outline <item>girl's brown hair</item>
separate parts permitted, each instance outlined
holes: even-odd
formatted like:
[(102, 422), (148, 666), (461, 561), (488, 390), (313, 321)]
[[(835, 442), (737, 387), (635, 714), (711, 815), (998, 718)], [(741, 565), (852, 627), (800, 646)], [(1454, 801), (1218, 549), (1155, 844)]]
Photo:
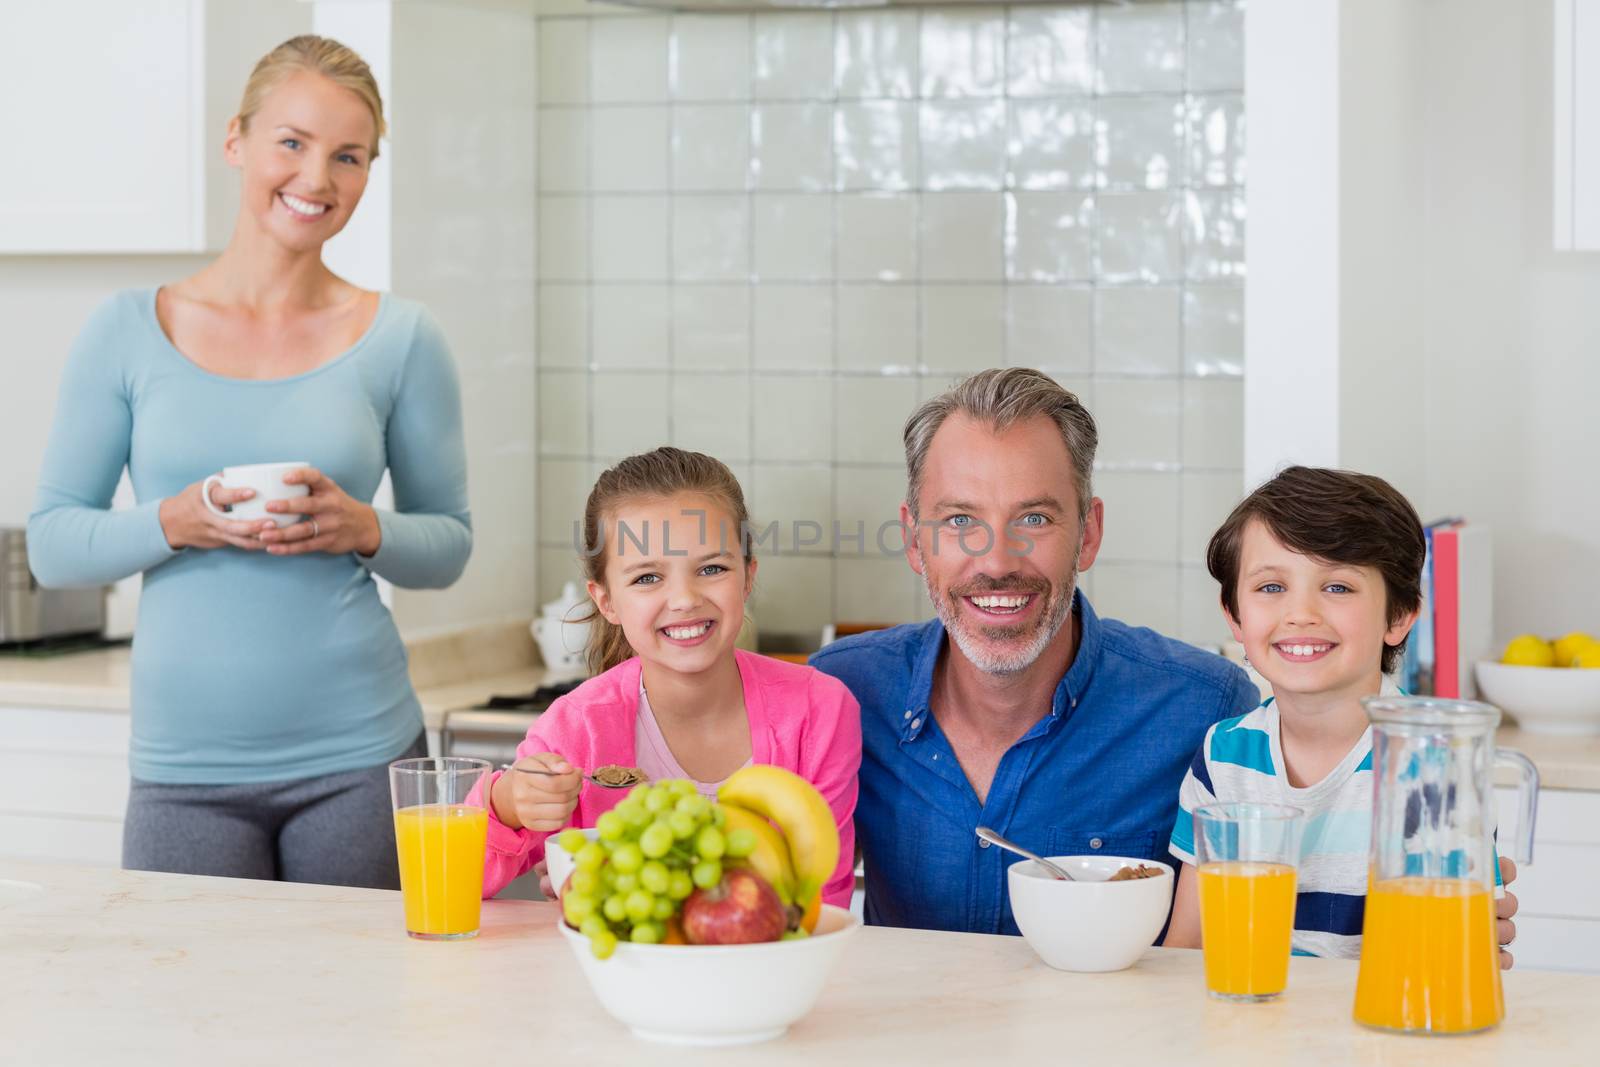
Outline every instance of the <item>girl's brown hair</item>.
[[(1401, 493), (1380, 477), (1341, 470), (1291, 466), (1244, 498), (1210, 540), (1206, 559), (1209, 572), (1221, 585), (1222, 602), (1230, 617), (1239, 621), (1238, 583), (1244, 530), (1251, 520), (1260, 520), (1280, 543), (1297, 553), (1334, 563), (1372, 567), (1380, 571), (1386, 590), (1386, 622), (1391, 626), (1420, 605), (1422, 573), (1426, 550), (1424, 532), (1415, 509)], [(1395, 645), (1386, 644), (1380, 661), (1383, 673), (1392, 673), (1403, 655), (1405, 639)]]
[[(624, 459), (601, 474), (587, 500), (584, 515), (582, 562), (588, 579), (604, 585), (607, 560), (606, 525), (623, 504), (643, 499), (657, 499), (683, 494), (704, 495), (725, 508), (734, 521), (746, 568), (753, 557), (748, 514), (742, 490), (731, 469), (710, 455), (668, 447), (663, 447)], [(591, 627), (586, 656), (590, 673), (597, 676), (635, 655), (621, 627), (610, 622), (594, 606), (586, 618)]]

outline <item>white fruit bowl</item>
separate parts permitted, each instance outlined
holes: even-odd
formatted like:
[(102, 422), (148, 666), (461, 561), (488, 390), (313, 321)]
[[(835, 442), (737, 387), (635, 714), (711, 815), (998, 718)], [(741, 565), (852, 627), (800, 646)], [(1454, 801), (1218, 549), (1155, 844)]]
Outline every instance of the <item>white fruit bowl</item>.
[(1573, 736), (1600, 735), (1600, 669), (1517, 666), (1481, 660), (1476, 665), (1476, 678), (1481, 698), (1513, 716), (1521, 727), (1531, 733)]
[(713, 1046), (747, 1044), (778, 1037), (813, 1008), (843, 947), (860, 925), (860, 920), (844, 909), (824, 904), (815, 932), (809, 939), (726, 946), (619, 944), (610, 959), (596, 960), (585, 937), (558, 920), (559, 928), (604, 1009), (642, 1039), (681, 1045)]
[[(1046, 857), (1077, 880), (1061, 881), (1029, 859), (1014, 864), (1008, 869), (1008, 886), (1013, 914), (1025, 939), (1047, 964), (1057, 969), (1082, 972), (1117, 971), (1131, 966), (1154, 941), (1167, 917), (1173, 892), (1173, 872), (1169, 865), (1135, 858), (1094, 855)], [(1121, 867), (1141, 864), (1161, 868), (1160, 876), (1112, 883), (1107, 881)]]
[[(549, 834), (545, 841), (545, 854), (551, 885), (557, 896), (574, 866), (574, 857), (561, 847), (557, 840), (560, 832)], [(589, 840), (597, 839), (598, 831), (594, 827), (581, 830)]]

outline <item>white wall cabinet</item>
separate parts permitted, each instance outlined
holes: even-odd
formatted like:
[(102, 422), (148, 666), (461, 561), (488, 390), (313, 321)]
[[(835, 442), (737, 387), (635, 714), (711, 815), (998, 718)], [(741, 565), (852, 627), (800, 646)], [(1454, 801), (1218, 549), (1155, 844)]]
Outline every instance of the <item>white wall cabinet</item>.
[(1600, 0), (1554, 0), (1553, 108), (1554, 244), (1557, 250), (1600, 250)]
[(65, 253), (196, 252), (220, 248), (230, 233), (238, 185), (220, 156), (223, 137), (253, 63), (276, 43), (310, 28), (310, 7), (291, 0), (253, 0), (248, 4), (210, 0), (55, 0), (6, 6), (0, 44), (0, 253)]
[[(1600, 792), (1547, 790), (1540, 793), (1535, 832), (1534, 863), (1521, 868), (1512, 890), (1519, 898), (1518, 936), (1511, 950), (1519, 968), (1600, 973), (1600, 895), (1594, 888), (1600, 881)], [(1503, 842), (1515, 831), (1515, 793), (1510, 790), (1496, 790)]]
[(0, 776), (0, 857), (111, 866), (120, 865), (122, 831), (129, 786), (128, 757), (131, 718), (126, 710), (101, 711), (48, 708), (0, 707), (0, 752), (6, 756), (6, 772)]

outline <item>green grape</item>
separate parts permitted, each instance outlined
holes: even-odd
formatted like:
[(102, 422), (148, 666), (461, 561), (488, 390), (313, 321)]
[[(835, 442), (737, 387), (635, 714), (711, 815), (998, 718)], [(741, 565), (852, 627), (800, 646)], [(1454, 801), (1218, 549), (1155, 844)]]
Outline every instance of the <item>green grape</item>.
[(651, 919), (663, 922), (671, 917), (677, 909), (676, 902), (666, 896), (658, 896), (655, 901)]
[(604, 863), (606, 856), (605, 850), (599, 843), (588, 841), (573, 854), (575, 867), (579, 869), (596, 870)]
[(667, 823), (674, 837), (678, 840), (687, 840), (694, 835), (699, 826), (697, 820), (690, 814), (681, 810), (675, 810), (670, 816)]
[(661, 941), (664, 933), (661, 927), (653, 923), (645, 922), (634, 925), (631, 932), (631, 940), (636, 943), (649, 944), (656, 944)]
[(667, 894), (674, 901), (681, 901), (693, 893), (694, 883), (689, 872), (681, 869), (675, 869), (670, 872)]
[(625, 895), (639, 887), (638, 873), (617, 873), (614, 879), (613, 888), (616, 893)]
[(625, 803), (637, 802), (642, 805), (651, 792), (653, 788), (651, 784), (647, 782), (643, 782), (632, 787), (629, 791), (625, 799)]
[(613, 809), (624, 822), (626, 827), (637, 828), (648, 824), (652, 815), (647, 811), (643, 803), (630, 797)]
[(564, 917), (574, 926), (578, 926), (583, 920), (594, 912), (596, 903), (592, 895), (569, 891), (562, 896), (562, 908)]
[(674, 807), (675, 812), (685, 814), (698, 821), (710, 805), (696, 793), (678, 797)]
[(662, 894), (666, 892), (670, 883), (669, 871), (665, 864), (658, 860), (652, 859), (644, 864), (639, 873), (639, 881), (642, 888), (654, 894)]
[(573, 872), (569, 879), (568, 885), (570, 890), (590, 895), (595, 894), (600, 887), (600, 876), (595, 870), (579, 869)]
[(595, 957), (602, 960), (609, 958), (614, 952), (617, 946), (617, 936), (608, 929), (600, 932), (590, 939), (591, 949)]
[(611, 856), (611, 862), (619, 873), (636, 873), (645, 861), (640, 845), (630, 842), (621, 845), (614, 850)]
[(640, 836), (638, 847), (643, 856), (655, 859), (665, 856), (672, 846), (674, 839), (673, 831), (665, 825), (657, 823), (646, 828)]
[(725, 825), (726, 819), (725, 809), (719, 804), (713, 804), (711, 807), (711, 824), (720, 829)]
[(726, 842), (722, 831), (714, 826), (707, 826), (700, 831), (696, 839), (696, 849), (701, 858), (707, 860), (720, 860), (726, 851)]
[(705, 859), (695, 864), (692, 873), (693, 884), (699, 888), (708, 890), (721, 883), (722, 873), (721, 865), (717, 860)]
[(579, 930), (584, 936), (592, 938), (599, 933), (608, 929), (605, 918), (599, 913), (592, 913), (583, 919), (579, 926)]
[(587, 844), (588, 838), (581, 830), (574, 828), (567, 828), (558, 835), (557, 842), (562, 848), (570, 854), (574, 855)]
[(608, 890), (614, 887), (617, 872), (608, 864), (599, 868), (598, 875), (599, 881), (601, 886)]
[(785, 931), (780, 937), (780, 940), (785, 941), (805, 939), (811, 935), (803, 928), (798, 929)]
[(754, 832), (746, 827), (740, 827), (726, 833), (726, 856), (733, 858), (745, 858), (751, 855), (756, 849), (758, 841)]
[(606, 919), (614, 923), (621, 923), (627, 918), (625, 906), (626, 896), (621, 893), (615, 893), (605, 898), (602, 907), (602, 911)]
[(674, 796), (680, 798), (696, 794), (696, 785), (688, 779), (674, 779), (664, 783)]
[(665, 789), (653, 787), (644, 799), (645, 810), (654, 815), (670, 808), (673, 802), (673, 796)]
[(626, 822), (614, 811), (608, 811), (599, 816), (596, 823), (599, 836), (606, 840), (617, 840), (621, 838), (626, 828)]
[(649, 920), (653, 913), (655, 900), (653, 895), (642, 889), (637, 889), (628, 894), (625, 905), (628, 918), (637, 923)]

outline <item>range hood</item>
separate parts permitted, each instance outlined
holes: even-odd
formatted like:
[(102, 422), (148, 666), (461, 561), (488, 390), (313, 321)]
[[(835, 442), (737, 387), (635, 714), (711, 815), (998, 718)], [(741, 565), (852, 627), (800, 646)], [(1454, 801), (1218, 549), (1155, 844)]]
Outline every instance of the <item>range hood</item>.
[(1075, 6), (1102, 3), (1114, 6), (1126, 6), (1135, 0), (1079, 0), (1076, 4), (1071, 0), (602, 0), (606, 3), (645, 9), (683, 12), (720, 13), (742, 13), (781, 10), (824, 11), (839, 10), (956, 6), (1015, 6), (1021, 4), (1051, 4), (1055, 6)]

